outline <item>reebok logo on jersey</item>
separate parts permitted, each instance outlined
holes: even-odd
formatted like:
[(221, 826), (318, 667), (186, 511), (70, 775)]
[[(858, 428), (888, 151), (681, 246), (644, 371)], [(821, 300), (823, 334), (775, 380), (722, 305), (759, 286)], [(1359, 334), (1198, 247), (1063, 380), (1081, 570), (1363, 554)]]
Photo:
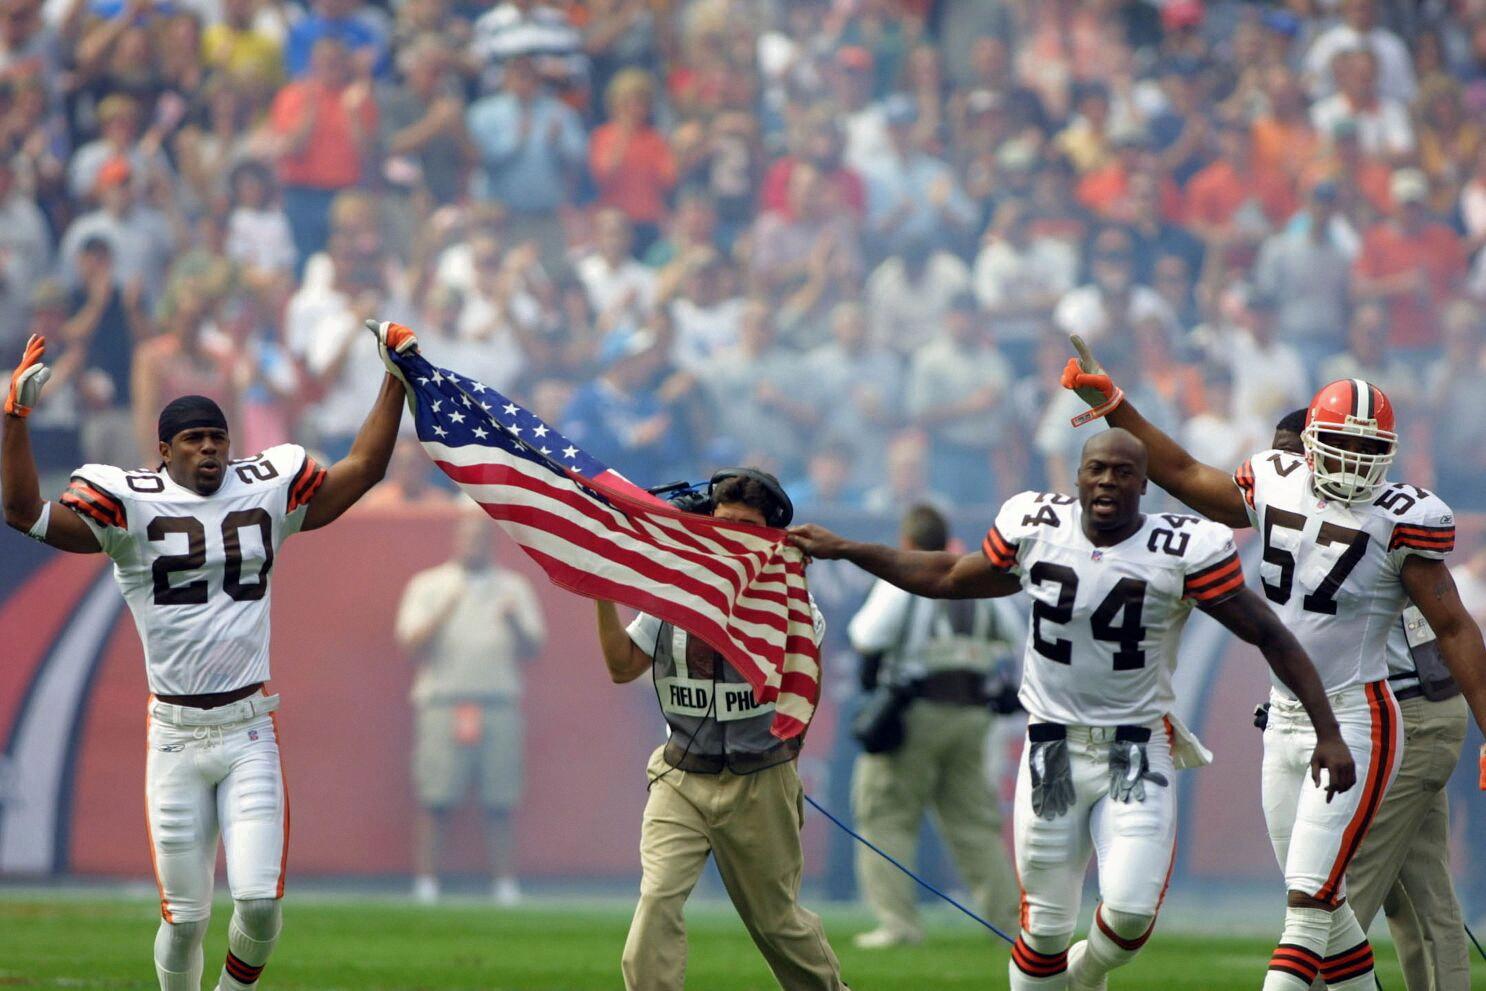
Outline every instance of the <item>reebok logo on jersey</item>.
[(184, 750), (185, 745), (180, 743), (162, 745), (157, 748), (159, 751), (168, 753), (179, 752)]
[(250, 729), (248, 732), (248, 737), (250, 741), (257, 741), (259, 738), (258, 730), (254, 729)]

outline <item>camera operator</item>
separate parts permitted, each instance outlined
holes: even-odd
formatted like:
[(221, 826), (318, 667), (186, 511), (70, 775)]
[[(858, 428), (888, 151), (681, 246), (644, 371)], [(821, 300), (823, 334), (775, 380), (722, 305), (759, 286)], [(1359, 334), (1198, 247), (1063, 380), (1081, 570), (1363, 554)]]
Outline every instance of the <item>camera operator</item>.
[[(923, 815), (932, 807), (942, 835), (983, 916), (1005, 929), (1015, 925), (1018, 903), (1017, 884), (1004, 849), (999, 803), (986, 782), (984, 749), (995, 703), (998, 712), (1014, 705), (1014, 686), (991, 687), (995, 663), (1009, 656), (1024, 624), (995, 599), (934, 600), (921, 598), (879, 579), (847, 630), (853, 647), (863, 654), (862, 687), (870, 693), (855, 727), (866, 751), (857, 757), (852, 786), (853, 814), (861, 834), (901, 862), (913, 866)], [(914, 882), (866, 847), (857, 849), (857, 881), (878, 925), (853, 940), (861, 948), (880, 948), (922, 941)], [(944, 551), (949, 538), (946, 518), (928, 505), (909, 508), (901, 523), (900, 546), (906, 550)]]
[[(598, 633), (608, 672), (615, 683), (628, 683), (650, 671), (668, 729), (668, 742), (654, 751), (647, 767), (648, 793), (641, 833), (642, 877), (640, 895), (623, 953), (622, 970), (626, 991), (681, 991), (687, 962), (683, 908), (711, 853), (734, 906), (781, 987), (796, 991), (842, 991), (841, 967), (825, 936), (819, 917), (798, 905), (802, 870), (803, 791), (795, 763), (802, 739), (780, 740), (771, 734), (775, 705), (758, 703), (745, 679), (710, 645), (644, 612), (624, 627), (612, 602), (597, 602)], [(713, 475), (706, 500), (691, 501), (685, 493), (672, 500), (678, 507), (732, 521), (774, 527), (787, 526), (794, 511), (787, 495), (772, 474), (736, 467)], [(825, 623), (812, 602), (815, 641), (820, 643)]]

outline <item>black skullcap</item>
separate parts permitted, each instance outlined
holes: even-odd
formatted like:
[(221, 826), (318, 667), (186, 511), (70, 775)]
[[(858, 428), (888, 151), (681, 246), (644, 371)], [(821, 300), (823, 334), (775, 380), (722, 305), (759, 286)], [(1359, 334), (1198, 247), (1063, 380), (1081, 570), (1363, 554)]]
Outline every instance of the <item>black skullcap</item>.
[(200, 395), (188, 395), (173, 400), (161, 411), (158, 424), (158, 437), (161, 442), (169, 443), (180, 432), (194, 428), (211, 427), (228, 430), (227, 420), (219, 405), (211, 399)]

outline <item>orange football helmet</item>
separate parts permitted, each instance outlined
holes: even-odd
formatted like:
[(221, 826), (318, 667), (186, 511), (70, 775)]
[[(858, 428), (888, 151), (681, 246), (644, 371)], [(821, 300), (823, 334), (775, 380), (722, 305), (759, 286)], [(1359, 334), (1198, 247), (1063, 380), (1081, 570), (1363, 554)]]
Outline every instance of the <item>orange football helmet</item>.
[[(1324, 386), (1314, 397), (1308, 410), (1302, 439), (1318, 493), (1347, 504), (1370, 499), (1381, 486), (1398, 449), (1398, 438), (1393, 407), (1381, 389), (1361, 379), (1341, 379)], [(1367, 445), (1348, 445), (1342, 439), (1350, 437), (1372, 441)], [(1360, 446), (1372, 448), (1368, 450), (1352, 449)]]

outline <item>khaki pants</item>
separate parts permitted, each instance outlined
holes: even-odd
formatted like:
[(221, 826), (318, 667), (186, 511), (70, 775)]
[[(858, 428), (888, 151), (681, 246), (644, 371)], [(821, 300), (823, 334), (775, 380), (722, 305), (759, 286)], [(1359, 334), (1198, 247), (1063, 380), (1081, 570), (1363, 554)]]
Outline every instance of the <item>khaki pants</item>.
[(1407, 991), (1464, 991), (1470, 987), (1469, 960), (1461, 910), (1451, 883), (1447, 829), (1449, 817), (1445, 786), (1458, 761), (1466, 731), (1468, 706), (1461, 695), (1439, 703), (1420, 697), (1400, 702), (1405, 742), (1400, 769), (1346, 874), (1346, 893), (1360, 924), (1366, 929), (1383, 906), (1403, 968)]
[[(1016, 925), (1019, 890), (1001, 838), (1001, 815), (985, 776), (984, 747), (992, 716), (982, 707), (915, 701), (905, 711), (905, 742), (893, 754), (859, 755), (855, 766), (852, 794), (853, 815), (862, 835), (907, 866), (914, 866), (923, 815), (930, 810), (976, 905), (989, 921), (1008, 931)], [(863, 846), (857, 850), (857, 878), (864, 897), (881, 927), (911, 938), (920, 937), (916, 883), (875, 853)]]
[(627, 991), (679, 991), (684, 987), (686, 952), (683, 906), (712, 852), (732, 903), (784, 991), (842, 991), (839, 962), (828, 944), (819, 917), (797, 904), (803, 864), (800, 831), (803, 821), (803, 792), (793, 760), (750, 775), (689, 773), (669, 768), (658, 748), (646, 768), (651, 779), (663, 776), (651, 786), (643, 820), (641, 841), (642, 875), (640, 896), (623, 953), (622, 972)]

